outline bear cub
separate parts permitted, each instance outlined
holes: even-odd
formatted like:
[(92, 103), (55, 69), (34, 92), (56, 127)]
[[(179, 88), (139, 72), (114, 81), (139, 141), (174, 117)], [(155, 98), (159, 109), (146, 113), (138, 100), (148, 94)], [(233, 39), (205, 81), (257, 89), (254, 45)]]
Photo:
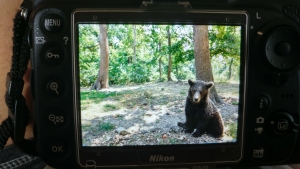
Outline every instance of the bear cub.
[[(186, 123), (178, 122), (178, 126), (183, 128), (186, 133), (192, 133), (192, 137), (199, 137), (205, 133), (212, 135), (214, 137), (219, 138), (223, 136), (224, 126), (221, 114), (218, 111), (216, 107), (209, 97), (209, 93), (210, 89), (214, 84), (213, 82), (206, 82), (197, 80), (197, 81), (188, 80), (189, 85), (190, 85), (186, 102), (185, 111)], [(194, 128), (196, 130), (194, 133)]]

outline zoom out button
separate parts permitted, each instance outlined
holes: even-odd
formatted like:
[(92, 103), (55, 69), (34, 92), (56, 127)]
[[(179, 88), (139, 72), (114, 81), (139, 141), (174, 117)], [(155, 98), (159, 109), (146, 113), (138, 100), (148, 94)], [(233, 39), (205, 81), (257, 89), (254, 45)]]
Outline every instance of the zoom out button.
[(59, 127), (63, 126), (66, 122), (66, 118), (64, 114), (60, 111), (56, 110), (58, 111), (50, 111), (52, 112), (48, 113), (48, 116), (46, 117), (48, 122), (53, 126), (55, 127)]

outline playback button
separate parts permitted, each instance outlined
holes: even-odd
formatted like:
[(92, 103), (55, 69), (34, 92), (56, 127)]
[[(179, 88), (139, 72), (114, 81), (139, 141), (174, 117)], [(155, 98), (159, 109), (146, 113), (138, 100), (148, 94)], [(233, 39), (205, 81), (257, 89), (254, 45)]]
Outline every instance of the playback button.
[(49, 63), (53, 65), (57, 65), (61, 63), (62, 62), (64, 57), (63, 53), (61, 49), (57, 47), (51, 47), (53, 48), (49, 48), (46, 52), (45, 54), (45, 58), (47, 62), (48, 63)]

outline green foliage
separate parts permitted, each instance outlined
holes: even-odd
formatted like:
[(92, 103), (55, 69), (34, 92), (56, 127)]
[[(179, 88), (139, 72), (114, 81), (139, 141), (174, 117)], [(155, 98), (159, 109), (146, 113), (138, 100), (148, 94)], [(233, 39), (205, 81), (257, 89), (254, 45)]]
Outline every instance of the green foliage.
[[(170, 53), (172, 57), (172, 71), (174, 79), (185, 80), (195, 77), (193, 30), (193, 26), (189, 25), (135, 25), (136, 34), (134, 34), (134, 25), (110, 24), (108, 28), (109, 58), (109, 84), (118, 84), (141, 83), (157, 81), (163, 81), (167, 80), (168, 62), (168, 57)], [(240, 58), (240, 28), (235, 26), (209, 26), (209, 41), (212, 67), (215, 81), (222, 81), (239, 80), (239, 74)], [(91, 87), (94, 83), (97, 77), (100, 63), (99, 30), (99, 25), (93, 24), (79, 24), (79, 53), (80, 83), (81, 87)], [(171, 46), (169, 47), (168, 43), (167, 28), (170, 28), (171, 40)]]
[(241, 30), (239, 27), (229, 26), (209, 26), (210, 51), (212, 58), (212, 62), (213, 72), (215, 76), (214, 78), (218, 81), (227, 81), (231, 80), (238, 81), (239, 79), (240, 57), (241, 35)]
[(134, 63), (130, 64), (125, 64), (127, 63), (122, 64), (122, 61), (117, 62), (119, 61), (114, 62), (113, 59), (111, 64), (115, 66), (110, 66), (110, 83), (113, 84), (128, 84), (132, 82), (136, 83), (140, 83), (149, 82), (150, 80), (150, 71), (147, 66), (144, 66), (141, 64)]
[(97, 128), (101, 131), (109, 131), (114, 129), (115, 127), (115, 125), (109, 122), (103, 122), (99, 124), (98, 123)]
[(81, 99), (82, 101), (95, 99), (102, 99), (112, 96), (116, 96), (117, 94), (117, 92), (111, 92), (105, 93), (107, 92), (90, 91), (82, 91), (81, 94)]
[(80, 76), (80, 82), (81, 86), (91, 86), (94, 82), (97, 75), (98, 70), (100, 62), (99, 61), (100, 56), (99, 55), (100, 51), (99, 42), (99, 26), (97, 25), (79, 25), (79, 56)]
[(237, 137), (237, 124), (235, 123), (231, 123), (230, 125), (229, 123), (228, 135), (232, 137), (234, 139), (238, 138)]
[(82, 125), (82, 129), (83, 131), (87, 131), (92, 129), (91, 123), (85, 123), (83, 124)]
[(103, 107), (103, 111), (106, 112), (107, 112), (119, 109), (119, 106), (118, 105), (110, 104), (105, 104)]
[(176, 138), (169, 138), (169, 143), (172, 144), (178, 144), (182, 143), (182, 141)]
[(232, 102), (232, 105), (234, 105), (238, 106), (239, 104), (239, 102)]

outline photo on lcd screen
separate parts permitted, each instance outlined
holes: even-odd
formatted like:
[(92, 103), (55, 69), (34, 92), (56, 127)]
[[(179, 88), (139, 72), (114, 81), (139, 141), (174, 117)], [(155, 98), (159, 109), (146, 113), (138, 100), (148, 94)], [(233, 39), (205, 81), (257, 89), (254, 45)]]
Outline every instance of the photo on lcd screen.
[(79, 58), (80, 102), (82, 146), (126, 146), (149, 145), (198, 144), (225, 143), (237, 141), (240, 72), (241, 31), (241, 26), (184, 25), (154, 25), (148, 24), (144, 25), (120, 24), (79, 24)]

